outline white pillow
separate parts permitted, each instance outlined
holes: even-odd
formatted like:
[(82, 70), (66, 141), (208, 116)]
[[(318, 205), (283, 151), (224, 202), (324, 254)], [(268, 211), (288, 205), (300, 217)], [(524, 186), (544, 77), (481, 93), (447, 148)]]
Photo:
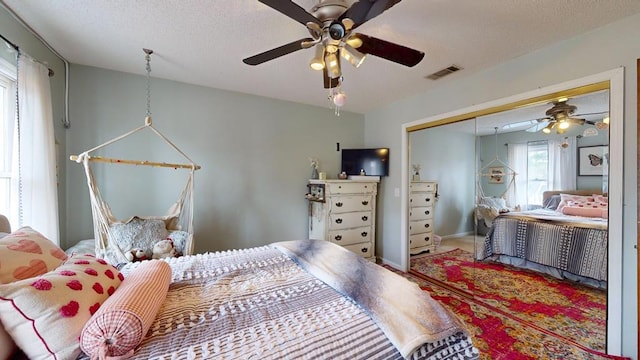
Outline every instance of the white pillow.
[(134, 248), (139, 248), (144, 250), (148, 258), (151, 258), (153, 247), (158, 241), (166, 239), (168, 234), (165, 221), (161, 219), (144, 219), (135, 216), (131, 220), (125, 223), (116, 223), (111, 225), (109, 229), (110, 242), (115, 242), (124, 253)]
[(59, 267), (40, 276), (6, 284), (0, 286), (0, 318), (6, 330), (24, 353), (31, 359), (75, 359), (80, 353), (79, 339), (83, 326), (109, 296), (113, 294), (124, 278), (116, 268), (102, 260), (89, 255), (73, 255)]
[(482, 197), (480, 201), (480, 204), (488, 206), (495, 209), (500, 210), (507, 209), (506, 202), (506, 200), (502, 198), (498, 197)]

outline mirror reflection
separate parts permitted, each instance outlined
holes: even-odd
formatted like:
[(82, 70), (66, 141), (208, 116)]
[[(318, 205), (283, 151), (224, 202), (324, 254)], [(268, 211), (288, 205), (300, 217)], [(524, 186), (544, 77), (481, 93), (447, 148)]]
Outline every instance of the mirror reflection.
[[(409, 132), (409, 241), (411, 270), (427, 275), (492, 306), (514, 318), (539, 324), (542, 328), (561, 333), (590, 349), (606, 352), (606, 298), (608, 222), (608, 200), (609, 90), (599, 91), (567, 98), (558, 97), (548, 102)], [(425, 183), (432, 184), (433, 198), (428, 217), (424, 214)]]

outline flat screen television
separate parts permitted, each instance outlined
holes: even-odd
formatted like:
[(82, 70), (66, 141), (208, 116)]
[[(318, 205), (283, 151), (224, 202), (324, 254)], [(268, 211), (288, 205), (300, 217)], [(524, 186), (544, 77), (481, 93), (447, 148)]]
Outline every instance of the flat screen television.
[(360, 175), (362, 169), (367, 176), (388, 176), (389, 170), (389, 148), (372, 148), (370, 149), (342, 149), (342, 163), (341, 161), (342, 170), (348, 175)]

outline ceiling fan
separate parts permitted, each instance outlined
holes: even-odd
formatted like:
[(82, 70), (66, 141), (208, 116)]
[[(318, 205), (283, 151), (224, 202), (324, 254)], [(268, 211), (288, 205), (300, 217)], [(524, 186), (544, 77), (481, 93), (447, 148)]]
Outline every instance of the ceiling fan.
[(573, 124), (578, 125), (582, 125), (586, 124), (593, 125), (597, 125), (597, 122), (581, 118), (581, 116), (604, 114), (608, 112), (599, 112), (578, 114), (574, 114), (577, 109), (576, 106), (568, 104), (568, 98), (562, 98), (551, 103), (554, 105), (545, 112), (545, 117), (532, 120), (530, 121), (536, 124), (526, 130), (528, 132), (536, 132), (541, 131), (548, 134), (555, 130), (558, 134), (562, 134), (568, 128)]
[(315, 46), (315, 55), (309, 63), (313, 70), (323, 70), (324, 88), (334, 88), (340, 85), (341, 77), (340, 58), (344, 59), (357, 68), (368, 54), (379, 57), (410, 67), (415, 66), (423, 59), (424, 53), (420, 51), (362, 34), (352, 32), (359, 26), (379, 15), (402, 0), (361, 0), (354, 2), (349, 8), (345, 0), (320, 0), (309, 12), (290, 0), (259, 0), (260, 2), (305, 25), (312, 37), (303, 38), (281, 46), (244, 59), (243, 62), (249, 65), (257, 65), (302, 49), (307, 49)]

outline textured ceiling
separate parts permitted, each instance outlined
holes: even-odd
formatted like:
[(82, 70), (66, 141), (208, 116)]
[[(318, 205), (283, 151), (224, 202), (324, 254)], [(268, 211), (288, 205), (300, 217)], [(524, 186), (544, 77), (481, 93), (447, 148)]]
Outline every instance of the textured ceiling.
[[(323, 87), (321, 73), (310, 70), (308, 63), (313, 54), (312, 49), (302, 50), (257, 66), (245, 65), (241, 59), (307, 36), (307, 29), (297, 22), (255, 0), (54, 0), (1, 0), (3, 4), (25, 22), (69, 62), (138, 74), (145, 74), (143, 47), (153, 49), (152, 76), (188, 83), (314, 105), (328, 107), (327, 92)], [(370, 55), (358, 70), (343, 63), (344, 89), (347, 94), (347, 102), (343, 110), (364, 113), (393, 102), (430, 89), (458, 77), (462, 77), (553, 43), (576, 35), (640, 11), (640, 0), (513, 0), (404, 0), (358, 28), (358, 32), (423, 51), (427, 54), (417, 66), (410, 68)], [(437, 81), (427, 80), (425, 76), (453, 64), (461, 66), (464, 70)], [(297, 0), (297, 4), (308, 10), (316, 0)]]

